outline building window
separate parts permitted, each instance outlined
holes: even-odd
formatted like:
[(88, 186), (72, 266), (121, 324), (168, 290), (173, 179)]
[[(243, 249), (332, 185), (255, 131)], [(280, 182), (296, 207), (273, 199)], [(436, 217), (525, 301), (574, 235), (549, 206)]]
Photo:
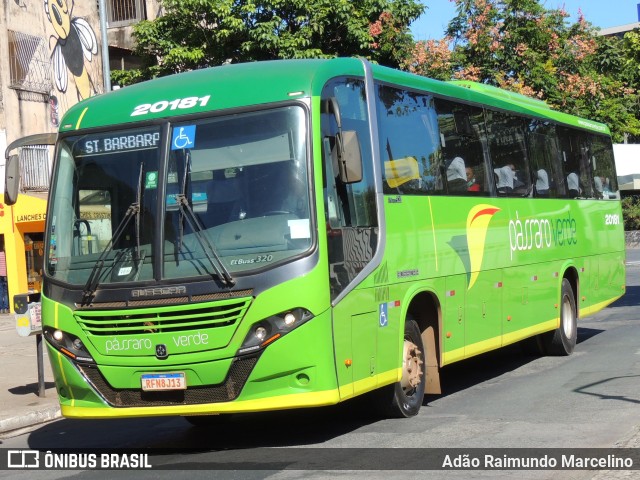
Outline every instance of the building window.
[(51, 70), (51, 65), (44, 38), (19, 32), (8, 30), (8, 42), (10, 77), (10, 88), (41, 93), (49, 93), (52, 87)]
[(24, 146), (20, 151), (20, 161), (21, 187), (22, 191), (45, 191), (49, 189), (50, 180), (49, 155), (49, 147), (45, 145)]
[(109, 27), (118, 27), (130, 25), (146, 18), (144, 14), (144, 6), (142, 0), (110, 0), (107, 2), (108, 18)]

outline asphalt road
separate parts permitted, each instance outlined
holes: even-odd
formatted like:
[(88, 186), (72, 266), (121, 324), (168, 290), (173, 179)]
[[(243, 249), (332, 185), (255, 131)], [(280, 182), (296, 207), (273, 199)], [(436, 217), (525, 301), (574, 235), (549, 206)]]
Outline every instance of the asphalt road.
[[(437, 478), (496, 478), (545, 479), (640, 478), (640, 471), (607, 474), (590, 471), (510, 471), (440, 472), (378, 471), (373, 467), (380, 462), (391, 461), (398, 452), (411, 453), (420, 448), (594, 448), (618, 446), (640, 447), (640, 308), (640, 250), (629, 250), (627, 257), (627, 295), (608, 308), (579, 322), (578, 345), (571, 357), (536, 357), (525, 354), (516, 345), (444, 368), (442, 374), (444, 395), (427, 397), (419, 415), (411, 419), (381, 420), (365, 413), (368, 399), (361, 399), (331, 408), (237, 416), (228, 422), (209, 429), (194, 428), (182, 418), (165, 418), (101, 421), (60, 420), (40, 427), (29, 433), (2, 440), (2, 448), (126, 448), (150, 452), (152, 465), (174, 469), (130, 472), (97, 471), (17, 472), (0, 471), (0, 478), (66, 478), (75, 476), (97, 478), (213, 478), (236, 479), (268, 478), (275, 479), (306, 478), (403, 478), (410, 476)], [(380, 458), (363, 455), (362, 470), (338, 470), (340, 454), (348, 455), (351, 448), (386, 448), (399, 450), (380, 450)], [(292, 462), (280, 461), (283, 450), (307, 459), (308, 470), (290, 470)], [(207, 471), (226, 458), (243, 459), (233, 470)], [(268, 471), (250, 470), (268, 462), (269, 451), (261, 447), (289, 447), (277, 451)]]

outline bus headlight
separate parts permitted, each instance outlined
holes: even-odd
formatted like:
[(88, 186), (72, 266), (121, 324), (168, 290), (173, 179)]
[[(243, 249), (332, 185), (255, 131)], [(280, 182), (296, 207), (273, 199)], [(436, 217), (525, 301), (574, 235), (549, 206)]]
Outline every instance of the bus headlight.
[(263, 341), (266, 337), (267, 333), (267, 331), (264, 327), (260, 326), (255, 329), (255, 336), (259, 341)]
[(61, 330), (48, 327), (43, 327), (43, 335), (50, 345), (69, 358), (75, 361), (83, 363), (95, 363), (89, 352), (86, 349), (81, 339), (74, 335)]
[(286, 314), (283, 319), (286, 326), (291, 326), (295, 323), (296, 319), (295, 315), (292, 313), (290, 312)]
[(264, 348), (271, 343), (280, 338), (304, 323), (313, 318), (313, 314), (305, 309), (299, 308), (295, 308), (270, 317), (259, 322), (253, 325), (249, 331), (243, 343), (237, 353), (239, 355), (255, 352)]

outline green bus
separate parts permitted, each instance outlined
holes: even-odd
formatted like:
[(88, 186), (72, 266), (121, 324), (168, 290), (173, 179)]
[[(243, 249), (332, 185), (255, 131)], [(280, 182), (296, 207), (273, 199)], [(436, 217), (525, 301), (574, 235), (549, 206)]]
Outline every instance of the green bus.
[(368, 392), (389, 416), (409, 417), (418, 413), (425, 394), (440, 392), (440, 367), (522, 340), (545, 354), (569, 355), (577, 342), (577, 318), (599, 311), (625, 293), (624, 235), (611, 140), (606, 125), (556, 112), (540, 101), (472, 82), (441, 82), (375, 65), (359, 58), (260, 62), (216, 67), (161, 78), (88, 99), (68, 110), (57, 135), (47, 218), (42, 306), (43, 329), (64, 416), (90, 418), (180, 415), (195, 423), (206, 423), (212, 415), (331, 405)]

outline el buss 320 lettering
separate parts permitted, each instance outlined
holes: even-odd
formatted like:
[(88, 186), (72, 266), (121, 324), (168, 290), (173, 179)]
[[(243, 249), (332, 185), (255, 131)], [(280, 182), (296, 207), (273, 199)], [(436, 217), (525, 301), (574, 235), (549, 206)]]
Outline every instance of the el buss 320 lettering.
[(208, 104), (211, 96), (209, 95), (202, 97), (188, 97), (175, 99), (170, 101), (164, 100), (158, 101), (152, 104), (146, 103), (136, 106), (130, 116), (140, 116), (152, 113), (160, 113), (167, 109), (171, 111), (191, 109), (197, 106), (204, 107)]

